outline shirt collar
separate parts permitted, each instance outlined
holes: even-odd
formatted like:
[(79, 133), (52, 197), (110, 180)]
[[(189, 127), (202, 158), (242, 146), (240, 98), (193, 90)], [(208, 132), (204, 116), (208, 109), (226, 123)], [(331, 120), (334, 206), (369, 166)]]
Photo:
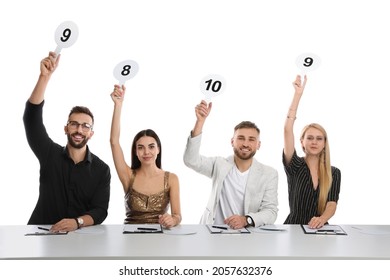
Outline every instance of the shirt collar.
[[(83, 161), (91, 163), (92, 161), (92, 154), (89, 149), (88, 144), (86, 147), (86, 155)], [(69, 153), (67, 146), (63, 147), (63, 155), (67, 157), (68, 158), (70, 158)]]

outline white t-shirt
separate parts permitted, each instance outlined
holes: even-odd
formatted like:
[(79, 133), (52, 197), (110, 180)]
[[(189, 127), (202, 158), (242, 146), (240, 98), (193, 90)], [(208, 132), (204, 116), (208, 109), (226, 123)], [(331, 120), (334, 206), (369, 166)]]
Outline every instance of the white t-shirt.
[(224, 224), (224, 220), (229, 217), (233, 215), (244, 215), (244, 199), (245, 189), (250, 168), (244, 172), (240, 172), (235, 165), (224, 180), (219, 202), (217, 208), (216, 216), (214, 222), (216, 224)]

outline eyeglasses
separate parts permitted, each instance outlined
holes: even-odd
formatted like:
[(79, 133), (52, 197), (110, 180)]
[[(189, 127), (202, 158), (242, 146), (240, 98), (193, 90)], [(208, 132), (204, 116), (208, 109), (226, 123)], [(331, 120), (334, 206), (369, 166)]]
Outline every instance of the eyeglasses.
[(68, 126), (73, 129), (77, 130), (79, 127), (80, 126), (82, 127), (82, 131), (85, 132), (90, 132), (88, 131), (92, 130), (93, 127), (94, 126), (88, 123), (79, 123), (76, 121), (68, 121), (67, 126)]

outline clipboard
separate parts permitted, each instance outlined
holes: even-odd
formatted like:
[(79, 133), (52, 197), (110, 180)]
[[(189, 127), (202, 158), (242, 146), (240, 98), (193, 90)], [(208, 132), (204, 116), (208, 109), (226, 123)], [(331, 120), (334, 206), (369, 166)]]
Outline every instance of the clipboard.
[(123, 234), (140, 234), (138, 233), (145, 234), (150, 234), (163, 233), (162, 226), (159, 224), (125, 224), (123, 230)]
[(245, 227), (240, 229), (231, 229), (229, 226), (225, 225), (215, 225), (207, 224), (206, 226), (209, 230), (211, 234), (250, 234), (251, 232), (246, 228)]
[(65, 235), (69, 233), (66, 231), (62, 231), (54, 232), (50, 231), (50, 227), (41, 226), (37, 226), (37, 229), (41, 231), (38, 231), (30, 233), (26, 233), (25, 236), (38, 236), (55, 235)]
[(301, 226), (305, 234), (311, 234), (330, 235), (347, 235), (347, 234), (341, 226), (337, 225), (325, 225), (322, 227), (318, 229), (313, 229), (308, 227), (310, 226), (306, 225), (302, 225), (301, 223)]
[(36, 232), (32, 233), (26, 233), (25, 236), (40, 236), (57, 235), (66, 235), (69, 233), (67, 232)]

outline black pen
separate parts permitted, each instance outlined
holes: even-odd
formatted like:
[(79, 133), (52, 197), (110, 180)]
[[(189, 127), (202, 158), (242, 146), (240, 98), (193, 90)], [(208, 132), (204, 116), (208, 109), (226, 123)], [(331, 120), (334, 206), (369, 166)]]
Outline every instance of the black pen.
[(50, 231), (50, 229), (42, 227), (39, 227), (38, 225), (38, 229), (48, 231)]
[(217, 226), (213, 225), (212, 228), (220, 229), (227, 230), (229, 229), (227, 227)]
[(150, 228), (138, 227), (137, 230), (141, 230), (152, 231), (156, 231), (159, 229), (154, 228)]

